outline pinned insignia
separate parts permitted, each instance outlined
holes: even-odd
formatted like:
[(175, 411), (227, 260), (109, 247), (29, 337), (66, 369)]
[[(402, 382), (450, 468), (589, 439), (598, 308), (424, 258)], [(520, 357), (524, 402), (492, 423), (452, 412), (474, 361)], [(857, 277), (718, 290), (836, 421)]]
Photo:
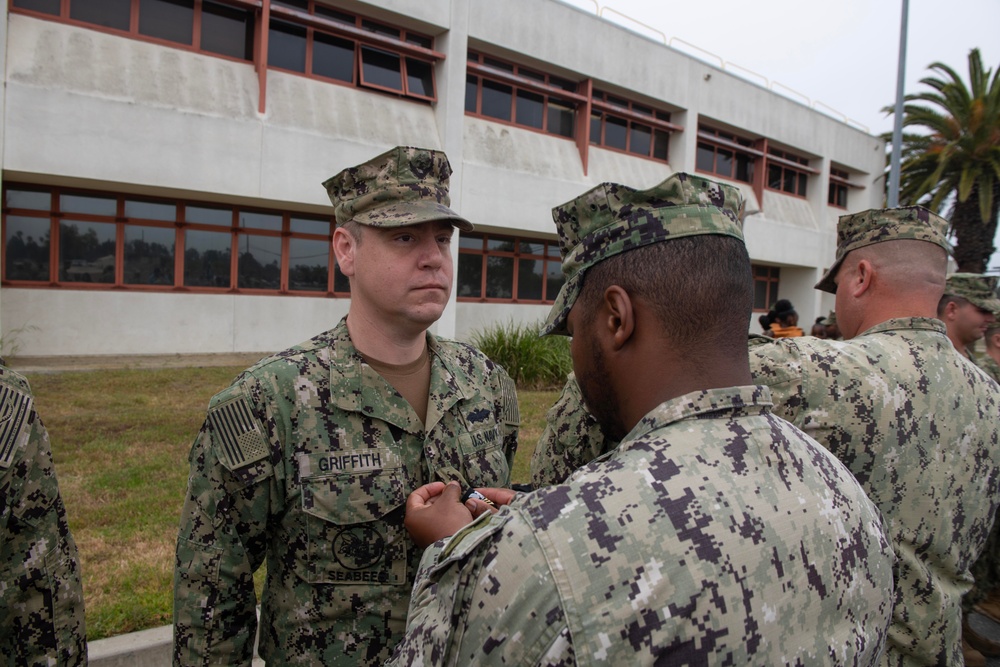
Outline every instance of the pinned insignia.
[(264, 458), (268, 455), (268, 448), (259, 423), (253, 414), (246, 398), (239, 396), (213, 407), (208, 414), (208, 418), (217, 436), (218, 454), (223, 464), (231, 470), (245, 466)]
[(504, 374), (501, 378), (501, 398), (504, 406), (501, 418), (507, 425), (518, 426), (520, 423), (519, 408), (516, 393), (516, 387), (514, 381), (508, 376)]
[(0, 471), (9, 468), (13, 460), (17, 441), (23, 425), (31, 409), (31, 399), (30, 395), (9, 386), (0, 384)]

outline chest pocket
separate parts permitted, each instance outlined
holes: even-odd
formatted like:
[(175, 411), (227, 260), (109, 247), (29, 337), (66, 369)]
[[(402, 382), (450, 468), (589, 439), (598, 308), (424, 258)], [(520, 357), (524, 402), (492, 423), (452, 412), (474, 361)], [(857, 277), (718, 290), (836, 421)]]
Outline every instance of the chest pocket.
[(493, 422), (475, 431), (460, 434), (457, 439), (458, 448), (469, 484), (473, 486), (489, 486), (496, 487), (509, 485), (510, 472), (504, 448), (504, 430), (501, 424)]
[(308, 463), (299, 467), (316, 473), (302, 476), (302, 509), (305, 514), (308, 545), (308, 558), (297, 563), (297, 574), (307, 582), (348, 585), (407, 585), (407, 562), (409, 539), (403, 526), (405, 499), (404, 476), (401, 468), (356, 468), (351, 471), (341, 471), (346, 467), (372, 461), (376, 457), (389, 455), (373, 449), (360, 452), (342, 452), (326, 456), (327, 461), (342, 463), (334, 470), (332, 465), (315, 464), (321, 457), (312, 454)]

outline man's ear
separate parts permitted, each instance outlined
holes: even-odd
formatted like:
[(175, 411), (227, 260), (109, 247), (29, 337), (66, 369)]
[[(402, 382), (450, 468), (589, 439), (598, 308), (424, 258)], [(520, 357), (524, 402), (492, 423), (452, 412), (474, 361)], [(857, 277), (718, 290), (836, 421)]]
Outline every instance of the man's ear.
[(860, 259), (850, 277), (849, 292), (855, 298), (859, 297), (869, 290), (875, 282), (876, 276), (876, 272), (872, 263), (867, 259)]
[(634, 304), (628, 292), (620, 286), (612, 285), (605, 290), (603, 297), (605, 328), (610, 340), (613, 350), (619, 350), (630, 340), (634, 332), (635, 324), (635, 315)]
[(354, 257), (357, 246), (357, 242), (351, 233), (341, 227), (337, 227), (334, 231), (332, 242), (336, 260), (342, 274), (351, 278), (354, 274)]

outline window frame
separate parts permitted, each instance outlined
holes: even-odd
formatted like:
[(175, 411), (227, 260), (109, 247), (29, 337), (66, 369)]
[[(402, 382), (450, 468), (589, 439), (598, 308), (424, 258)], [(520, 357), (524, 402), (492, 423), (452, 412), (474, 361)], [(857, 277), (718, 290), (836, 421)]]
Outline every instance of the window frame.
[[(683, 127), (670, 122), (670, 112), (645, 104), (639, 103), (620, 95), (614, 95), (603, 90), (593, 89), (591, 99), (591, 116), (587, 121), (591, 123), (590, 144), (608, 150), (625, 153), (663, 162), (669, 162), (669, 141), (672, 133), (682, 131)], [(622, 149), (606, 143), (606, 127), (609, 116), (625, 121), (626, 147)], [(650, 144), (648, 152), (644, 154), (631, 149), (634, 123), (649, 126), (650, 130)], [(662, 158), (655, 155), (657, 132), (666, 134), (667, 150)], [(600, 129), (599, 136), (595, 138), (593, 130), (593, 123), (599, 114)], [(636, 111), (637, 106), (650, 111), (649, 115)]]
[[(22, 287), (68, 289), (230, 294), (251, 294), (340, 298), (349, 297), (349, 291), (338, 290), (336, 286), (348, 284), (335, 261), (331, 239), (336, 225), (334, 216), (175, 198), (13, 182), (7, 182), (3, 184), (1, 250), (3, 254), (2, 285), (6, 287)], [(98, 283), (61, 279), (61, 224), (68, 220), (115, 225), (115, 276), (112, 283)], [(170, 284), (133, 283), (126, 280), (126, 232), (142, 228), (173, 229), (173, 280)], [(48, 276), (45, 280), (8, 279), (8, 216), (47, 220), (49, 237)], [(190, 231), (209, 232), (229, 236), (229, 255), (226, 286), (186, 285), (185, 268), (188, 236)], [(254, 238), (280, 238), (279, 284), (277, 288), (241, 287), (239, 281), (240, 242)], [(290, 257), (292, 238), (326, 243), (326, 287), (322, 290), (292, 289)], [(104, 198), (115, 202), (115, 214), (71, 213), (61, 209), (62, 198), (67, 195)], [(127, 201), (143, 201), (174, 206), (174, 220), (168, 220), (124, 215)], [(49, 210), (9, 207), (7, 193), (11, 191), (48, 193)], [(262, 213), (281, 221), (280, 229), (249, 228), (241, 223), (242, 213)], [(188, 210), (192, 207), (218, 210), (229, 219), (224, 223), (196, 222), (189, 219)], [(310, 221), (329, 225), (329, 234), (292, 230), (293, 221)]]
[[(770, 308), (778, 299), (778, 292), (780, 288), (780, 266), (751, 263), (751, 269), (754, 287), (753, 290), (754, 297), (753, 312), (768, 312)], [(757, 286), (762, 283), (765, 285), (765, 303), (763, 307), (759, 306), (757, 302)]]
[[(766, 155), (756, 146), (759, 142), (725, 130), (721, 130), (707, 125), (699, 124), (697, 134), (695, 171), (738, 182), (753, 184), (758, 166), (758, 162)], [(698, 164), (697, 152), (704, 144), (713, 151), (713, 168), (709, 170), (701, 168)], [(719, 155), (720, 150), (732, 151), (733, 173), (727, 174), (718, 171)], [(749, 175), (747, 179), (738, 178), (737, 154), (741, 154), (746, 157)]]
[[(459, 249), (458, 265), (462, 264), (462, 257), (481, 257), (481, 266), (479, 292), (478, 296), (463, 296), (459, 294), (461, 288), (459, 266), (456, 266), (456, 283), (455, 288), (456, 300), (461, 303), (510, 303), (532, 305), (552, 305), (564, 281), (562, 279), (554, 290), (549, 287), (550, 265), (562, 276), (560, 248), (558, 239), (542, 239), (502, 234), (472, 232), (463, 234)], [(511, 297), (487, 297), (489, 273), (489, 260), (493, 256), (513, 259), (511, 267), (512, 274), (510, 289)], [(530, 262), (542, 261), (542, 299), (519, 298), (521, 261)], [(513, 246), (514, 250), (499, 250), (490, 248), (490, 241), (510, 242)], [(522, 244), (543, 244), (542, 254), (538, 254), (522, 250)], [(473, 239), (481, 241), (478, 248), (468, 246)]]
[[(783, 194), (804, 199), (808, 199), (808, 183), (810, 175), (817, 175), (819, 171), (808, 166), (809, 159), (805, 157), (781, 148), (768, 146), (765, 158), (765, 173), (764, 184), (766, 189)], [(776, 169), (780, 171), (780, 182), (782, 187), (772, 187), (771, 182), (771, 172)], [(784, 185), (790, 177), (795, 184), (794, 191), (786, 190)]]

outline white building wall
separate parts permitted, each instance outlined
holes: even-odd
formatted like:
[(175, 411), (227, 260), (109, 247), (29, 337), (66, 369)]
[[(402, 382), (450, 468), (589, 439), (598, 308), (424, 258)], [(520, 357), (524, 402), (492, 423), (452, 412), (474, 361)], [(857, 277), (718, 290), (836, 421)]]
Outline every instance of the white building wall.
[[(808, 200), (766, 191), (760, 202), (749, 185), (739, 183), (754, 214), (746, 220), (747, 246), (754, 261), (782, 266), (780, 296), (796, 303), (804, 326), (833, 305), (811, 288), (834, 256), (837, 210), (826, 205), (826, 186), (831, 163), (847, 168), (864, 189), (849, 192), (851, 211), (880, 206), (884, 149), (882, 141), (752, 83), (570, 6), (551, 0), (385, 0), (377, 3), (351, 2), (344, 8), (436, 36), (435, 48), (447, 56), (436, 68), (438, 104), (427, 105), (271, 70), (267, 71), (266, 112), (258, 113), (258, 75), (251, 64), (199, 54), (92, 30), (5, 12), (1, 40), (6, 39), (0, 152), (4, 179), (252, 205), (328, 215), (332, 210), (321, 183), (336, 172), (400, 143), (443, 149), (452, 158), (452, 205), (485, 231), (554, 238), (550, 209), (604, 180), (648, 188), (675, 171), (694, 171), (699, 120), (815, 156)], [(0, 333), (31, 325), (39, 329), (20, 343), (22, 355), (203, 352), (268, 352), (298, 342), (335, 324), (349, 306), (345, 299), (2, 287), (0, 294)], [(470, 48), (572, 79), (592, 78), (597, 88), (674, 110), (672, 120), (685, 128), (672, 137), (669, 164), (590, 146), (586, 174), (576, 142), (464, 114), (466, 49)], [(492, 322), (543, 319), (549, 306), (454, 302), (434, 330), (461, 339)]]

